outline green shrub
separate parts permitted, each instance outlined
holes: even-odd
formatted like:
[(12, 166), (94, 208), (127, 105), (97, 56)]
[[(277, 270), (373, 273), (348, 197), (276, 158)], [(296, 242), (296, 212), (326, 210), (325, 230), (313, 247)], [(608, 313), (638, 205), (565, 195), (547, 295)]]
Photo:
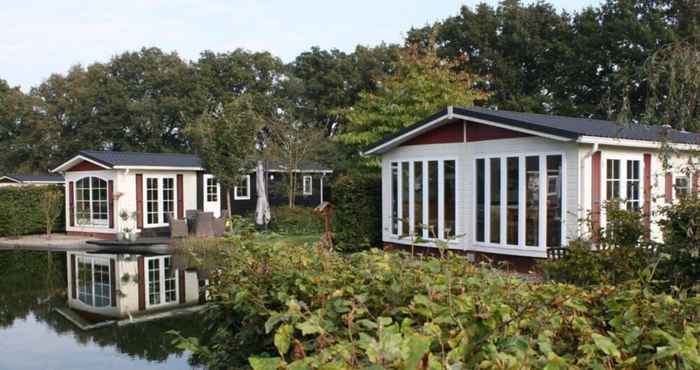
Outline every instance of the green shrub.
[(529, 283), (512, 276), (473, 266), (465, 258), (449, 254), (444, 258), (416, 258), (404, 253), (386, 253), (376, 250), (346, 255), (319, 248), (241, 243), (228, 255), (225, 270), (212, 281), (211, 292), (215, 302), (207, 317), (212, 333), (199, 339), (178, 338), (179, 347), (192, 352), (206, 367), (214, 369), (241, 368), (248, 357), (253, 369), (354, 369), (365, 368), (424, 369), (452, 368), (456, 369), (583, 368), (700, 368), (700, 298), (657, 294), (634, 282), (619, 287), (601, 286), (589, 289), (558, 283)]
[(61, 195), (59, 202), (61, 205), (61, 211), (60, 216), (56, 218), (53, 231), (61, 231), (65, 229), (65, 217), (63, 217), (64, 201), (64, 193), (62, 187), (50, 186), (32, 186), (28, 187), (4, 187), (0, 188), (0, 236), (16, 236), (29, 234), (46, 233), (46, 216), (42, 208), (46, 191), (59, 191)]
[(664, 236), (664, 244), (659, 248), (668, 258), (662, 260), (659, 267), (659, 272), (669, 285), (687, 287), (700, 283), (700, 199), (696, 194), (688, 197), (684, 197), (671, 207), (667, 207), (662, 210), (663, 219), (661, 225)]
[(324, 227), (322, 218), (313, 212), (314, 208), (298, 206), (291, 208), (287, 206), (279, 206), (271, 208), (272, 219), (269, 225), (270, 230), (283, 234), (295, 235), (306, 234), (319, 233), (323, 232)]
[(334, 217), (333, 228), (337, 248), (344, 251), (355, 251), (380, 246), (382, 241), (381, 208), (381, 174), (369, 173), (338, 176), (333, 186), (332, 202), (336, 209), (336, 213)]

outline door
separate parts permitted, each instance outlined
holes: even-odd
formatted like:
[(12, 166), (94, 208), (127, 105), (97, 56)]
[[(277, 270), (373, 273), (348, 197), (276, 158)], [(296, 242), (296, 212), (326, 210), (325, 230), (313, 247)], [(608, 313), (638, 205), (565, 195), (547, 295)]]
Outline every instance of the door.
[(203, 211), (206, 212), (212, 212), (216, 218), (220, 217), (221, 211), (221, 195), (220, 186), (217, 180), (214, 176), (206, 173), (203, 177), (203, 185), (204, 187), (203, 192), (204, 196)]

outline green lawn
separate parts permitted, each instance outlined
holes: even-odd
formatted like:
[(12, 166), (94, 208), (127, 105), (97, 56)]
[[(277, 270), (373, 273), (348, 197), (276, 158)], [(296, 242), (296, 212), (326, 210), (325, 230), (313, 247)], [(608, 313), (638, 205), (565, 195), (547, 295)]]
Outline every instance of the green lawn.
[(300, 245), (307, 244), (312, 245), (318, 242), (321, 237), (321, 233), (301, 234), (296, 234), (292, 235), (288, 234), (282, 234), (271, 232), (261, 233), (257, 234), (255, 240), (260, 243), (264, 243), (276, 245)]

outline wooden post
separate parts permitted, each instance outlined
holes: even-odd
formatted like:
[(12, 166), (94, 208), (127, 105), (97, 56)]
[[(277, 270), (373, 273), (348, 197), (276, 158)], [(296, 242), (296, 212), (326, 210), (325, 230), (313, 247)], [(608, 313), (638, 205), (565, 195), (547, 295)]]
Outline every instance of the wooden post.
[(332, 227), (332, 218), (335, 212), (333, 205), (329, 202), (324, 202), (317, 206), (314, 210), (314, 212), (320, 215), (324, 218), (324, 234), (321, 240), (322, 242), (327, 244), (329, 249), (332, 249), (334, 244), (333, 242)]

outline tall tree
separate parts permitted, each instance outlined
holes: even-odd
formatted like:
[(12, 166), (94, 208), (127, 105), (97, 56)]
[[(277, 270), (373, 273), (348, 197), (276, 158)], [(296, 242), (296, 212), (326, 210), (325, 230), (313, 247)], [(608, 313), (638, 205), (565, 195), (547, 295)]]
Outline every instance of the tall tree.
[(438, 57), (434, 47), (426, 49), (412, 44), (401, 52), (395, 74), (380, 81), (378, 90), (374, 93), (366, 92), (360, 93), (360, 99), (352, 108), (339, 110), (348, 123), (338, 137), (342, 143), (358, 148), (365, 146), (393, 132), (450, 105), (470, 106), (480, 99), (487, 98), (485, 94), (474, 89), (475, 76), (465, 72), (454, 72), (455, 62), (445, 62)]

